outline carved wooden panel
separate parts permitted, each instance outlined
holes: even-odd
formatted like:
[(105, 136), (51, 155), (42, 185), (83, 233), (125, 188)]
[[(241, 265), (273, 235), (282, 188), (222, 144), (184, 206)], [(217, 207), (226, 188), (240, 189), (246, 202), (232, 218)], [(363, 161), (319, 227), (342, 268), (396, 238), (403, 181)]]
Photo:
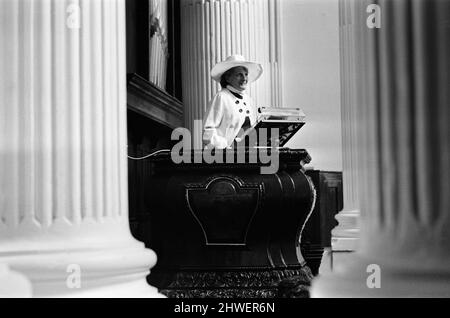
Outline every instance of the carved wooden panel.
[(245, 245), (247, 236), (251, 221), (258, 208), (262, 194), (263, 188), (262, 184), (247, 184), (238, 178), (229, 176), (212, 177), (206, 184), (186, 184), (186, 200), (190, 211), (198, 223), (205, 237), (205, 244), (210, 245)]

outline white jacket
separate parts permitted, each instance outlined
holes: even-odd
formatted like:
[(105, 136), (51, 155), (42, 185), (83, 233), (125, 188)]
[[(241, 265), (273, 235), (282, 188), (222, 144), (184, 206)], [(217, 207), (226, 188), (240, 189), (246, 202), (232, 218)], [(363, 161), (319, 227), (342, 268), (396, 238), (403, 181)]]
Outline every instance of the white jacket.
[(251, 126), (255, 123), (257, 118), (256, 109), (250, 97), (246, 94), (242, 94), (243, 98), (240, 99), (231, 93), (227, 88), (224, 88), (216, 94), (214, 98), (210, 101), (206, 118), (204, 122), (204, 128), (203, 139), (206, 144), (210, 144), (216, 148), (222, 149), (231, 146), (243, 124), (247, 115), (249, 117)]

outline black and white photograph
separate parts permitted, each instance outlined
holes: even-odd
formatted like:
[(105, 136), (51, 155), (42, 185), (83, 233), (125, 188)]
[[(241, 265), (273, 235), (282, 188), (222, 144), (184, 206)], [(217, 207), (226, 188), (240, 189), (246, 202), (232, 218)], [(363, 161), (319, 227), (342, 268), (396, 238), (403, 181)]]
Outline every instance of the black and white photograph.
[(450, 298), (450, 0), (0, 0), (0, 298), (96, 298), (157, 299), (171, 313), (280, 313), (282, 300), (295, 301), (296, 306), (313, 298)]

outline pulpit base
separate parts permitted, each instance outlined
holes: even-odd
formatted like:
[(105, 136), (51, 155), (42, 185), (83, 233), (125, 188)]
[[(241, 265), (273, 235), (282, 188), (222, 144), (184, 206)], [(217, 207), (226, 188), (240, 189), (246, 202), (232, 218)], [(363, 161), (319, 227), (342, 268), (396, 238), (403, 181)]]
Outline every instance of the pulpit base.
[[(308, 298), (310, 285), (313, 275), (309, 267), (307, 265), (273, 269), (250, 269), (205, 271), (193, 270), (175, 271), (171, 272), (167, 271), (152, 271), (152, 279), (156, 278), (167, 283), (162, 283), (164, 287), (159, 290), (160, 293), (170, 298)], [(152, 280), (152, 284), (156, 283)]]

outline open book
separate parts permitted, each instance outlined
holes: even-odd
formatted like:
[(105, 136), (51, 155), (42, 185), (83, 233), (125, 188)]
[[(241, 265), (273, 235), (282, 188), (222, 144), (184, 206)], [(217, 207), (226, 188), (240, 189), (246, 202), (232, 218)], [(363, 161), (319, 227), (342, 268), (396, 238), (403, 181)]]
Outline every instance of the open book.
[[(249, 140), (247, 142), (249, 147), (281, 147), (286, 144), (305, 123), (304, 119), (306, 115), (298, 108), (284, 108), (262, 107), (258, 109), (258, 115), (256, 123), (236, 137), (236, 141), (239, 143), (245, 143), (245, 139)], [(271, 135), (271, 129), (275, 128), (278, 128), (278, 138), (274, 139)], [(261, 129), (265, 129), (265, 132), (261, 132)], [(260, 138), (263, 136), (267, 136), (267, 138)], [(253, 137), (249, 135), (254, 134)], [(248, 139), (244, 137), (249, 136)]]

